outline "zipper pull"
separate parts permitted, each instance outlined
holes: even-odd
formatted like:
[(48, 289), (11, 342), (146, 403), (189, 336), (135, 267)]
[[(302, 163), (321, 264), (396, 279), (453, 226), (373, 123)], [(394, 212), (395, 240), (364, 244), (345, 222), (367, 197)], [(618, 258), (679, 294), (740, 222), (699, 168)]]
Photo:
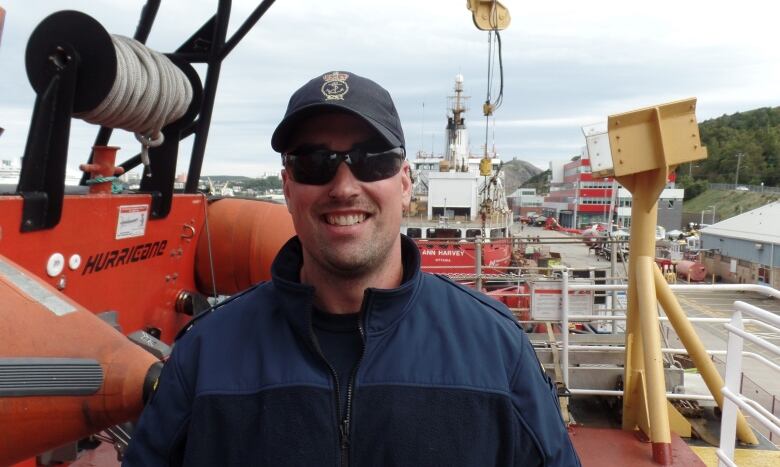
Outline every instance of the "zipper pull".
[(345, 418), (340, 425), (341, 445), (342, 449), (347, 449), (350, 443), (349, 438), (349, 421)]

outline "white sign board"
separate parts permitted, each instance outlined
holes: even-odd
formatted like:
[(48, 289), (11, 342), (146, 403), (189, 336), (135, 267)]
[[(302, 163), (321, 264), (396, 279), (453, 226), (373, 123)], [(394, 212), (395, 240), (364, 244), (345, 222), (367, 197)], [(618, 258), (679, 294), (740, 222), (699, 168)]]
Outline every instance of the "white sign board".
[(586, 145), (590, 161), (591, 169), (594, 176), (609, 176), (614, 174), (614, 169), (607, 127), (605, 123), (584, 126), (582, 129), (586, 139)]
[(127, 205), (119, 207), (119, 211), (115, 238), (118, 240), (128, 238), (144, 236), (147, 223), (149, 206), (147, 205)]
[[(530, 304), (532, 320), (549, 321), (557, 321), (561, 320), (562, 314), (562, 280), (546, 280), (544, 281), (536, 281), (530, 282), (531, 305)], [(570, 291), (568, 295), (569, 297), (569, 314), (584, 315), (588, 315), (593, 314), (594, 300), (594, 291)], [(582, 279), (570, 280), (568, 284), (592, 284), (592, 280)]]

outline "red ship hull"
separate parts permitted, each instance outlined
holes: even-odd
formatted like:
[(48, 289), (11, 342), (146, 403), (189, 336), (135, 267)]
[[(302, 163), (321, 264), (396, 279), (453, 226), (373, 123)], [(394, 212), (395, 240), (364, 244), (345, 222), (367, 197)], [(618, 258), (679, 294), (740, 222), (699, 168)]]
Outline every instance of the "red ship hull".
[[(441, 240), (430, 240), (418, 239), (416, 241), (422, 257), (421, 264), (423, 271), (439, 274), (476, 274), (476, 244), (472, 242), (455, 243)], [(502, 239), (482, 244), (482, 274), (501, 274), (507, 272), (506, 268), (510, 266), (511, 256), (511, 246), (508, 240)]]

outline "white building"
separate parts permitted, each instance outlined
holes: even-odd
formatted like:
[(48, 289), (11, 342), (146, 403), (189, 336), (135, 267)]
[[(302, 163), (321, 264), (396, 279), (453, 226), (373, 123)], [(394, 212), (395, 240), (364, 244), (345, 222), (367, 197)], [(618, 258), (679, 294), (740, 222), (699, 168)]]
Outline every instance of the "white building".
[(776, 245), (780, 245), (780, 201), (769, 204), (706, 227), (700, 231), (702, 249), (706, 250), (702, 255), (702, 261), (709, 272), (717, 275), (727, 282), (738, 283), (765, 283), (780, 289), (780, 248), (775, 254)]

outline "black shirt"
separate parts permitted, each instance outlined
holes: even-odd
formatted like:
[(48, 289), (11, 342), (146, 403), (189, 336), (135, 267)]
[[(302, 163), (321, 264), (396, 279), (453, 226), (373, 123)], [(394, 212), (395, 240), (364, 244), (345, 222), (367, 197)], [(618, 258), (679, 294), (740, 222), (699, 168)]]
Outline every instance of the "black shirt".
[(340, 401), (339, 406), (339, 417), (343, 419), (349, 382), (363, 351), (363, 341), (358, 328), (360, 313), (342, 314), (335, 314), (327, 313), (315, 308), (312, 317), (312, 322), (315, 336), (324, 357), (337, 374)]
[[(338, 381), (340, 402), (339, 411), (339, 417), (343, 419), (349, 382), (363, 351), (363, 341), (358, 328), (358, 324), (361, 317), (359, 312), (347, 314), (334, 314), (323, 311), (315, 307), (312, 316), (313, 329), (316, 339), (324, 357), (336, 372)], [(417, 247), (412, 243), (402, 242), (403, 275), (402, 282), (409, 280), (415, 272), (414, 261), (415, 256), (406, 250)]]

